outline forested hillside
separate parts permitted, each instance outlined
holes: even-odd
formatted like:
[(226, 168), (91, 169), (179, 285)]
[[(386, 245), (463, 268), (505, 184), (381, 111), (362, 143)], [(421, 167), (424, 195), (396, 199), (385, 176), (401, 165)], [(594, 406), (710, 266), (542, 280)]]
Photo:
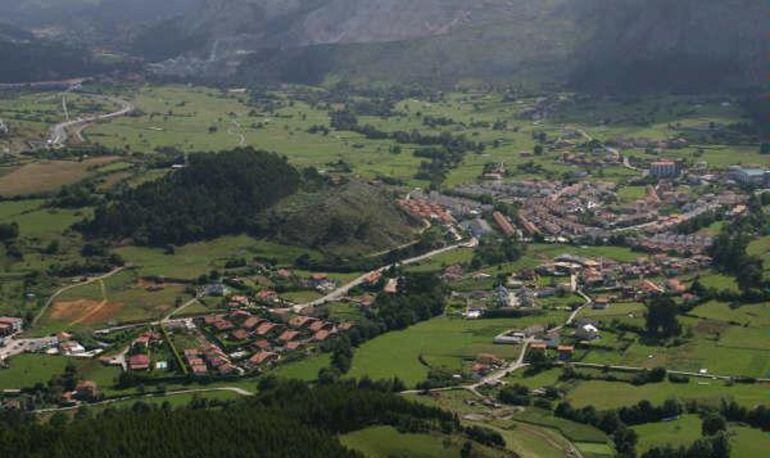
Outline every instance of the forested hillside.
[(354, 385), (333, 385), (310, 388), (300, 382), (280, 382), (265, 380), (256, 399), (237, 402), (222, 408), (211, 409), (152, 407), (139, 405), (128, 411), (107, 410), (94, 418), (81, 417), (68, 424), (65, 416), (56, 416), (47, 424), (38, 423), (33, 417), (13, 412), (4, 414), (0, 420), (0, 456), (55, 458), (76, 457), (81, 458), (115, 456), (126, 458), (200, 456), (244, 457), (253, 456), (330, 458), (335, 457), (357, 457), (362, 456), (343, 447), (335, 435), (379, 424), (390, 425), (412, 432), (442, 431), (446, 432), (462, 431), (456, 419), (451, 413), (407, 401), (394, 394)]
[(39, 39), (22, 29), (0, 23), (0, 83), (8, 83), (53, 80), (74, 77), (84, 76), (108, 70), (110, 67), (94, 59), (90, 52), (83, 48), (51, 40)]
[(83, 231), (90, 236), (116, 239), (131, 237), (136, 243), (153, 245), (178, 244), (230, 234), (242, 232), (252, 227), (256, 214), (297, 190), (300, 182), (299, 174), (284, 158), (275, 154), (246, 148), (220, 153), (204, 153), (191, 155), (189, 166), (158, 180), (128, 191), (98, 208), (93, 219), (82, 226)]
[(0, 2), (0, 12), (6, 21), (37, 28), (46, 27), (47, 33), (83, 47), (108, 47), (145, 59), (156, 76), (242, 84), (272, 82), (318, 83), (332, 76), (363, 81), (412, 82), (448, 86), (467, 79), (519, 83), (541, 88), (570, 85), (580, 89), (605, 92), (677, 90), (694, 92), (757, 88), (763, 79), (765, 25), (763, 3), (752, 0), (579, 0), (486, 0), (482, 2), (447, 0), (180, 0), (157, 4), (143, 0), (120, 2), (116, 0), (51, 2)]

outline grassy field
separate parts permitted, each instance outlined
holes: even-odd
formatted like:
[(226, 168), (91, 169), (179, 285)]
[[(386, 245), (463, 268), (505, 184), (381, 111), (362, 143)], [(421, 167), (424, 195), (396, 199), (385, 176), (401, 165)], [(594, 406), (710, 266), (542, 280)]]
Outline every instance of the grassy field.
[[(388, 426), (373, 426), (365, 429), (340, 436), (341, 442), (347, 447), (360, 452), (367, 458), (386, 458), (397, 457), (426, 458), (450, 456), (459, 456), (461, 448), (465, 441), (463, 438), (436, 434), (420, 434), (400, 433), (395, 428)], [(482, 457), (502, 456), (502, 454), (475, 443), (473, 449)]]
[(77, 182), (89, 175), (90, 170), (116, 160), (114, 157), (99, 157), (82, 161), (43, 161), (31, 163), (16, 169), (11, 172), (0, 177), (0, 196), (9, 197), (30, 194), (38, 194), (56, 190), (63, 186)]
[[(655, 446), (663, 444), (670, 444), (674, 446), (688, 446), (701, 437), (701, 419), (696, 415), (684, 415), (673, 421), (647, 424), (631, 427), (639, 436), (637, 450), (642, 453)], [(755, 457), (763, 457), (767, 455), (770, 448), (770, 438), (768, 434), (758, 429), (749, 428), (745, 426), (730, 425), (728, 430), (730, 434), (731, 450), (730, 456), (734, 458)]]
[(322, 368), (330, 366), (330, 354), (320, 354), (311, 356), (299, 361), (279, 365), (272, 373), (280, 377), (286, 378), (297, 379), (307, 381), (313, 381), (317, 379), (318, 373)]
[(747, 248), (747, 252), (752, 255), (759, 256), (763, 261), (766, 279), (770, 278), (770, 236), (765, 236), (751, 242)]
[(227, 260), (234, 258), (258, 258), (264, 260), (274, 260), (282, 265), (290, 266), (297, 257), (304, 253), (317, 256), (313, 251), (254, 239), (245, 235), (223, 237), (210, 241), (193, 243), (176, 248), (174, 254), (165, 254), (163, 250), (154, 248), (131, 246), (120, 248), (116, 250), (126, 261), (138, 266), (141, 276), (156, 276), (177, 279), (190, 280), (216, 269), (223, 269)]
[(39, 322), (35, 333), (45, 333), (76, 329), (91, 329), (120, 323), (149, 321), (158, 319), (164, 316), (178, 304), (185, 302), (191, 297), (186, 293), (183, 285), (174, 283), (161, 284), (161, 289), (149, 291), (139, 279), (137, 270), (128, 269), (106, 279), (74, 287), (59, 295)]
[(688, 446), (701, 436), (701, 420), (699, 416), (695, 415), (684, 415), (673, 421), (646, 424), (632, 427), (639, 437), (637, 449), (641, 454), (654, 446), (658, 446), (664, 444), (669, 444), (675, 446)]
[(406, 270), (414, 272), (440, 272), (447, 267), (454, 264), (468, 263), (473, 259), (474, 249), (465, 248), (461, 248), (455, 250), (440, 254), (428, 260), (418, 263), (406, 266)]
[(555, 312), (542, 317), (531, 317), (523, 319), (510, 319), (468, 320), (440, 317), (417, 324), (405, 330), (387, 333), (363, 344), (355, 353), (350, 374), (357, 377), (365, 375), (375, 379), (397, 376), (411, 386), (425, 379), (429, 369), (419, 361), (420, 356), (431, 365), (443, 366), (460, 371), (466, 361), (474, 359), (479, 353), (491, 353), (510, 360), (518, 356), (519, 348), (515, 346), (495, 345), (492, 341), (493, 337), (503, 331), (514, 328), (524, 328), (530, 324), (562, 320), (566, 314)]
[(628, 203), (636, 201), (644, 197), (646, 191), (645, 187), (641, 186), (625, 186), (617, 191), (617, 195), (621, 202), (622, 203)]
[(116, 402), (94, 407), (96, 411), (108, 408), (127, 409), (132, 407), (135, 403), (140, 402), (152, 405), (161, 405), (167, 403), (173, 407), (184, 407), (198, 399), (226, 401), (241, 399), (242, 395), (229, 391), (208, 391), (210, 392), (192, 393), (179, 393), (181, 394), (168, 393), (162, 396), (146, 396), (138, 397), (134, 399)]
[(554, 416), (551, 412), (536, 408), (528, 408), (523, 412), (517, 413), (513, 415), (513, 419), (520, 423), (527, 423), (554, 429), (558, 431), (572, 442), (607, 444), (610, 439), (602, 431), (589, 425), (577, 423)]
[[(584, 362), (648, 367), (663, 366), (672, 369), (695, 372), (705, 368), (710, 373), (720, 375), (740, 375), (757, 377), (764, 376), (770, 369), (770, 363), (765, 356), (766, 348), (767, 328), (770, 324), (770, 305), (762, 304), (743, 305), (733, 310), (725, 303), (710, 302), (695, 308), (690, 314), (679, 319), (685, 330), (685, 340), (677, 345), (659, 346), (646, 344), (634, 334), (621, 335), (605, 331), (598, 344), (617, 348), (613, 350), (593, 348), (580, 360)], [(587, 311), (583, 314), (605, 321), (617, 319), (643, 326), (643, 307), (637, 304), (611, 306), (607, 311)], [(621, 350), (621, 340), (630, 341), (630, 345), (624, 345)], [(629, 314), (636, 318), (629, 318)]]
[(32, 386), (38, 383), (47, 383), (54, 375), (63, 373), (67, 363), (67, 359), (61, 357), (30, 354), (23, 354), (12, 359), (9, 364), (9, 368), (4, 369), (0, 369), (0, 389), (17, 389)]
[(581, 381), (572, 389), (568, 392), (567, 400), (577, 407), (592, 405), (598, 409), (616, 408), (633, 404), (645, 399), (655, 404), (662, 404), (667, 398), (676, 397), (683, 400), (694, 399), (705, 402), (717, 402), (723, 398), (730, 398), (743, 405), (750, 407), (766, 401), (767, 393), (766, 387), (761, 384), (738, 384), (728, 387), (724, 382), (709, 380), (702, 381), (692, 380), (687, 384), (675, 384), (667, 382), (637, 386), (620, 382), (590, 381)]
[(735, 426), (730, 428), (730, 431), (733, 435), (731, 439), (731, 458), (758, 457), (766, 457), (770, 448), (770, 436), (765, 432), (756, 429), (743, 426)]
[(38, 383), (47, 383), (52, 377), (63, 373), (68, 363), (73, 363), (77, 368), (81, 378), (96, 382), (102, 390), (109, 391), (119, 373), (119, 369), (105, 366), (95, 360), (68, 358), (60, 356), (53, 356), (38, 354), (21, 354), (9, 360), (9, 367), (5, 369), (0, 369), (0, 389), (17, 389), (25, 387), (30, 387)]

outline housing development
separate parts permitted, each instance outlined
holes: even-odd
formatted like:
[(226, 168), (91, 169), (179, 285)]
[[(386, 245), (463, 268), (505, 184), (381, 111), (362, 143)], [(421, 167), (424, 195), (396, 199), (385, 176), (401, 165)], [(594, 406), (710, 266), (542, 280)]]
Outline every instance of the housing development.
[(312, 2), (181, 0), (165, 3), (65, 0), (59, 5), (23, 0), (24, 7), (0, 4), (0, 195), (0, 457), (231, 456), (538, 458), (750, 458), (767, 456), (770, 439), (768, 331), (770, 324), (770, 142), (755, 49), (757, 6), (744, 0), (720, 3), (567, 1), (327, 0)]

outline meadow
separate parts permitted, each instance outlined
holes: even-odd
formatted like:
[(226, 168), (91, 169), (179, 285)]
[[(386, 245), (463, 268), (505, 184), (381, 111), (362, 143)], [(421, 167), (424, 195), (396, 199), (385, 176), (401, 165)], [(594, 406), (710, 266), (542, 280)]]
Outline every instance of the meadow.
[(92, 170), (116, 160), (116, 157), (104, 156), (81, 161), (67, 160), (41, 161), (29, 163), (14, 169), (0, 177), (0, 196), (7, 197), (12, 197), (31, 194), (39, 194), (57, 190), (63, 186), (75, 183), (87, 177)]
[(164, 250), (156, 248), (133, 246), (122, 247), (114, 250), (128, 262), (138, 267), (141, 275), (186, 280), (194, 279), (213, 270), (223, 269), (227, 260), (242, 258), (248, 259), (257, 258), (264, 260), (272, 260), (283, 266), (291, 266), (296, 258), (306, 253), (313, 257), (319, 257), (319, 254), (311, 250), (283, 245), (264, 240), (257, 240), (245, 235), (221, 237), (215, 240), (198, 242), (175, 248), (173, 254), (167, 254)]
[(667, 399), (676, 397), (682, 400), (692, 399), (715, 404), (724, 398), (733, 399), (740, 404), (749, 407), (765, 402), (767, 394), (767, 388), (761, 384), (736, 384), (732, 386), (727, 386), (724, 381), (692, 379), (688, 384), (680, 384), (665, 382), (637, 386), (621, 382), (589, 381), (582, 381), (578, 383), (568, 392), (567, 400), (577, 407), (592, 405), (598, 409), (616, 408), (637, 403), (642, 400), (648, 400), (656, 405), (661, 404)]
[(701, 437), (701, 427), (702, 421), (698, 415), (689, 414), (680, 416), (677, 420), (647, 424), (631, 427), (638, 434), (640, 439), (636, 449), (643, 453), (653, 447), (663, 444), (669, 444), (675, 446), (688, 446), (697, 439)]
[(410, 387), (426, 379), (429, 368), (420, 362), (420, 358), (432, 366), (442, 366), (458, 371), (462, 370), (465, 364), (481, 353), (491, 353), (508, 360), (516, 359), (521, 349), (517, 346), (495, 345), (492, 340), (497, 334), (510, 329), (521, 329), (536, 323), (556, 322), (566, 318), (566, 313), (558, 312), (551, 312), (541, 317), (530, 317), (519, 319), (499, 319), (465, 320), (457, 318), (439, 317), (415, 325), (405, 330), (389, 332), (365, 343), (356, 350), (350, 374), (355, 377), (367, 375), (373, 379), (399, 377)]
[(105, 279), (71, 288), (59, 295), (40, 320), (35, 331), (37, 334), (67, 330), (93, 329), (121, 323), (146, 322), (159, 319), (171, 312), (175, 306), (189, 300), (190, 296), (185, 290), (184, 285), (172, 283), (156, 285), (159, 289), (148, 289), (148, 285), (139, 280), (137, 269), (128, 269)]
[[(458, 456), (465, 441), (463, 438), (437, 434), (423, 434), (401, 433), (391, 426), (373, 426), (365, 429), (345, 434), (340, 437), (341, 442), (347, 447), (360, 452), (367, 458), (388, 458), (398, 456), (407, 456), (417, 458), (427, 458), (443, 456)], [(475, 443), (473, 448), (480, 457), (489, 457), (502, 456), (504, 455)]]
[(119, 373), (119, 369), (114, 367), (108, 367), (95, 360), (54, 356), (39, 354), (21, 354), (9, 360), (9, 367), (0, 369), (0, 390), (13, 389), (18, 389), (26, 387), (31, 387), (38, 383), (46, 384), (52, 377), (63, 373), (68, 364), (73, 364), (77, 369), (80, 376), (84, 379), (94, 381), (103, 389), (109, 389), (114, 383)]

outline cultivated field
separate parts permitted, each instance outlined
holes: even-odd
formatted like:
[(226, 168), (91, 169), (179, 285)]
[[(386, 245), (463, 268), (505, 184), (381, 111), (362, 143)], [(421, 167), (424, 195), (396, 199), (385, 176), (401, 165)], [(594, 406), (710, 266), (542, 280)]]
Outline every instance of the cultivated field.
[(38, 194), (56, 190), (63, 186), (77, 182), (88, 176), (90, 170), (117, 160), (116, 158), (107, 156), (94, 158), (81, 161), (60, 160), (56, 161), (43, 161), (31, 163), (16, 169), (0, 177), (0, 196), (10, 197), (31, 194)]

